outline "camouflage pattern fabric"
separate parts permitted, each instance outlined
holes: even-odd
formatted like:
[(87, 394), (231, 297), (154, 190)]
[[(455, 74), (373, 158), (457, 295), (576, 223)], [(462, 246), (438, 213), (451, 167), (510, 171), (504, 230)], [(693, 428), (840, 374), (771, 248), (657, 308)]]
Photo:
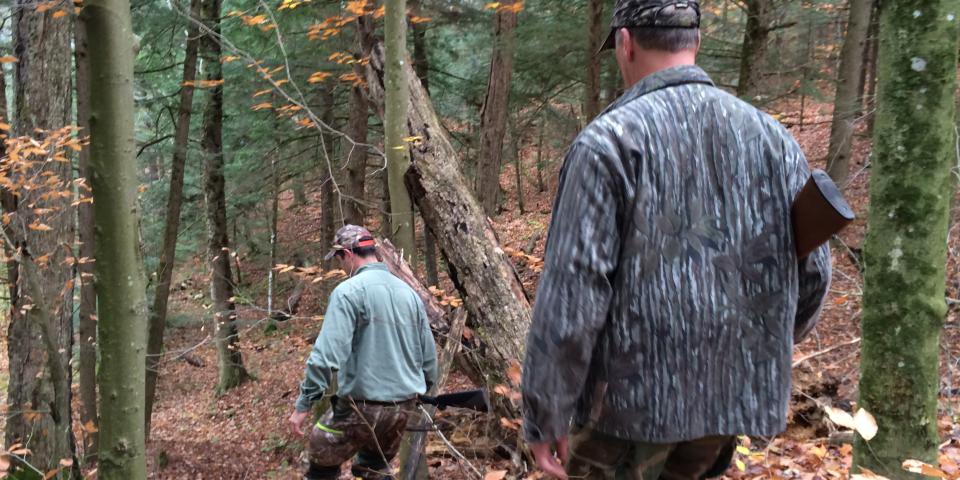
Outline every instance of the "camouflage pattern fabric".
[(359, 453), (353, 469), (354, 474), (360, 478), (374, 480), (383, 480), (391, 478), (389, 464), (398, 452), (409, 414), (416, 408), (415, 401), (409, 401), (392, 405), (373, 404), (353, 401), (349, 399), (340, 399), (314, 426), (311, 431), (307, 448), (307, 457), (311, 464), (325, 467), (340, 465)]
[(566, 468), (571, 479), (600, 480), (699, 480), (713, 467), (724, 448), (735, 442), (735, 437), (723, 436), (710, 437), (677, 444), (659, 444), (629, 441), (606, 435), (588, 427), (573, 434), (570, 440), (570, 461)]
[(696, 66), (681, 66), (654, 73), (633, 86), (581, 133), (567, 154), (561, 174), (527, 346), (523, 377), (524, 431), (527, 442), (552, 441), (567, 434), (570, 425), (585, 425), (591, 411), (596, 411), (596, 430), (622, 439), (656, 443), (677, 443), (715, 435), (772, 436), (784, 430), (790, 393), (792, 345), (814, 327), (832, 272), (827, 244), (799, 263), (791, 223), (791, 204), (810, 175), (807, 161), (794, 139), (775, 119), (720, 89)]

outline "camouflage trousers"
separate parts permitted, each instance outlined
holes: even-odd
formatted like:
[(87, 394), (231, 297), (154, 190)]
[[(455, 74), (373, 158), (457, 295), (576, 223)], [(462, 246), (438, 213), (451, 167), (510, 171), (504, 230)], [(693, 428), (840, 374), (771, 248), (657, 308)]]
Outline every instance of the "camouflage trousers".
[(584, 427), (570, 436), (570, 459), (566, 469), (570, 479), (605, 480), (699, 480), (705, 478), (707, 474), (719, 476), (714, 470), (719, 463), (722, 470), (728, 465), (735, 443), (735, 437), (707, 437), (688, 442), (669, 444), (644, 443), (616, 438)]
[(391, 478), (389, 464), (398, 452), (408, 417), (416, 406), (414, 400), (392, 404), (357, 401), (342, 398), (314, 425), (310, 433), (307, 454), (310, 466), (306, 479), (338, 479), (340, 465), (356, 455), (352, 471), (355, 476), (365, 479), (382, 480)]

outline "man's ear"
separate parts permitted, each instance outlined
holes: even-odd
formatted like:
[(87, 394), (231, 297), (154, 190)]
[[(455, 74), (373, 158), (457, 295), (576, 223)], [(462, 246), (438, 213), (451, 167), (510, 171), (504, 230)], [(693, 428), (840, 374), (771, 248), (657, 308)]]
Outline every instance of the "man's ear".
[(629, 29), (625, 28), (620, 28), (617, 32), (619, 42), (617, 42), (617, 48), (622, 49), (623, 58), (628, 61), (632, 61), (634, 56), (635, 48)]

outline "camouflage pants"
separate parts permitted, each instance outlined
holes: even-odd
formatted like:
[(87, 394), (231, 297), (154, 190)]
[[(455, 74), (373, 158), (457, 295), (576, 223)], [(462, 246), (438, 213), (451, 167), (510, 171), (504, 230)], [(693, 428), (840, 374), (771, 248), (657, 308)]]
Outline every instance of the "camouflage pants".
[(571, 479), (604, 480), (699, 480), (712, 469), (723, 453), (729, 452), (735, 441), (735, 437), (708, 437), (688, 442), (669, 444), (659, 444), (638, 442), (616, 438), (585, 427), (570, 436), (570, 460), (566, 470)]
[(339, 466), (357, 454), (353, 468), (354, 475), (364, 479), (379, 480), (391, 478), (389, 464), (398, 452), (409, 414), (415, 407), (415, 401), (402, 402), (395, 404), (366, 403), (349, 399), (340, 399), (314, 426), (311, 431), (307, 448), (307, 454), (312, 470), (339, 471)]

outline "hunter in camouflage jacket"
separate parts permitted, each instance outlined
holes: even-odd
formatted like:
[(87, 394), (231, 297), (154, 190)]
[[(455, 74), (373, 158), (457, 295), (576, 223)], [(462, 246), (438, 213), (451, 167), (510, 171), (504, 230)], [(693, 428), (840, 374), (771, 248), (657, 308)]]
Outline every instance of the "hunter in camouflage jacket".
[(572, 423), (629, 440), (663, 443), (681, 442), (713, 435), (775, 435), (785, 428), (791, 381), (792, 345), (813, 328), (830, 281), (831, 264), (827, 245), (798, 262), (790, 216), (792, 202), (809, 176), (809, 167), (797, 143), (775, 119), (716, 87), (698, 66), (682, 66), (656, 72), (637, 83), (586, 128), (568, 151), (562, 171), (527, 348), (523, 379), (525, 437), (530, 443), (553, 441), (566, 435)]

